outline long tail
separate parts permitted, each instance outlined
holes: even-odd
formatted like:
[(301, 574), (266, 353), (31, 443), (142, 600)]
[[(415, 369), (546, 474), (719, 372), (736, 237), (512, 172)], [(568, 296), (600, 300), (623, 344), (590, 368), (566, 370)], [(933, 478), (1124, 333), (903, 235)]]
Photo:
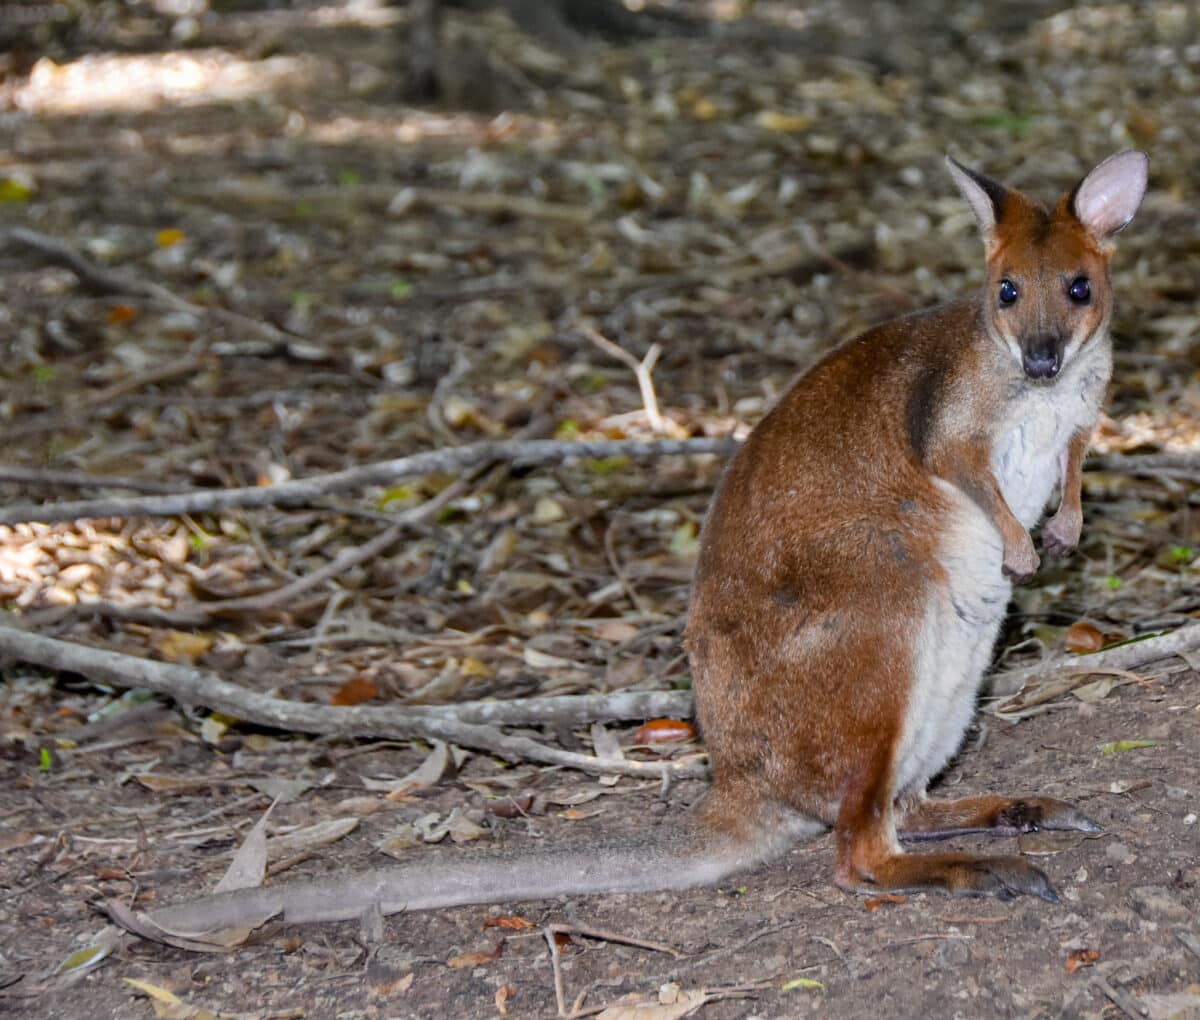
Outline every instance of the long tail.
[(777, 815), (753, 827), (753, 835), (744, 839), (713, 835), (691, 821), (677, 828), (593, 844), (508, 851), (435, 852), (408, 864), (217, 894), (152, 910), (148, 918), (172, 934), (197, 933), (258, 924), (276, 915), (291, 923), (354, 919), (378, 904), (383, 914), (470, 904), (532, 900), (559, 896), (680, 889), (710, 884), (778, 857), (799, 838), (816, 833), (817, 827), (806, 820)]

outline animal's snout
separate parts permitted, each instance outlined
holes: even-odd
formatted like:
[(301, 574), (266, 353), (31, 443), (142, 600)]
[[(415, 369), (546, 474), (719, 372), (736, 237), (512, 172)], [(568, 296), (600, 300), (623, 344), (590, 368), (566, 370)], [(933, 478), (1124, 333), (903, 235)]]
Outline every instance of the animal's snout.
[(1024, 373), (1029, 379), (1043, 381), (1055, 378), (1062, 367), (1062, 354), (1065, 344), (1061, 338), (1054, 336), (1042, 336), (1032, 338), (1022, 344), (1022, 360)]

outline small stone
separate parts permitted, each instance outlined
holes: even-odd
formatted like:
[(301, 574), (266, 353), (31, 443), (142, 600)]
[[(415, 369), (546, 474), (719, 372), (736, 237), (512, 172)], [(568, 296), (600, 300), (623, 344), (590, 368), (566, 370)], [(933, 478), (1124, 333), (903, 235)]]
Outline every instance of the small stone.
[(1130, 901), (1137, 913), (1147, 920), (1158, 921), (1188, 921), (1191, 917), (1191, 911), (1179, 901), (1176, 895), (1166, 888), (1157, 886), (1141, 886), (1131, 890), (1129, 894)]
[(970, 951), (965, 942), (959, 939), (949, 939), (940, 941), (933, 954), (933, 959), (938, 965), (948, 968), (954, 968), (965, 965), (970, 962)]
[(1109, 844), (1105, 850), (1105, 857), (1120, 864), (1131, 864), (1137, 860), (1137, 856), (1133, 853), (1127, 845), (1117, 842)]

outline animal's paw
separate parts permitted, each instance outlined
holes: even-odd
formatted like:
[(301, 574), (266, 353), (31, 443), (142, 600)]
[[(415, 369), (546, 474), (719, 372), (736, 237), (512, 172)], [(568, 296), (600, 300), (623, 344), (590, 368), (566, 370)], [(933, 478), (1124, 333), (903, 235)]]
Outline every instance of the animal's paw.
[(1101, 827), (1072, 804), (1053, 798), (1036, 797), (1012, 800), (996, 814), (992, 831), (997, 835), (1014, 834), (1043, 830), (1069, 830), (1094, 834), (1102, 831)]
[(1010, 900), (1020, 895), (1031, 895), (1052, 903), (1059, 902), (1058, 897), (1044, 873), (1021, 858), (1009, 857), (984, 857), (972, 860), (969, 865), (970, 877), (964, 886), (954, 891), (967, 894), (993, 896), (1003, 900)]
[(1031, 539), (1026, 533), (1024, 542), (1016, 548), (1005, 547), (1002, 568), (1004, 575), (1010, 578), (1016, 583), (1025, 583), (1033, 578), (1040, 564), (1040, 559)]
[(1082, 525), (1082, 515), (1080, 511), (1062, 508), (1048, 521), (1043, 530), (1043, 544), (1048, 555), (1057, 558), (1067, 557), (1078, 546)]

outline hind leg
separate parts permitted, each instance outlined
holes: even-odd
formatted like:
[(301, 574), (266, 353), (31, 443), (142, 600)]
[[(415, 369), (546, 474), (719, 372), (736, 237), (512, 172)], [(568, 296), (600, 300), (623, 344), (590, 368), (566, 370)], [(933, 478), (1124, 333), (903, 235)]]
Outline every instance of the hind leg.
[(837, 843), (837, 885), (848, 892), (870, 893), (880, 891), (939, 891), (958, 895), (993, 896), (1007, 900), (1026, 893), (1054, 903), (1058, 900), (1045, 874), (1020, 857), (979, 856), (963, 853), (907, 854), (898, 846), (894, 797), (887, 757), (882, 754), (853, 778), (842, 800), (835, 828)]
[(985, 833), (997, 836), (1011, 836), (1043, 830), (1067, 830), (1098, 834), (1102, 829), (1072, 804), (1054, 798), (1042, 797), (1015, 798), (1000, 796), (975, 796), (951, 800), (903, 799), (898, 806), (897, 828), (901, 840), (931, 840), (972, 833)]

